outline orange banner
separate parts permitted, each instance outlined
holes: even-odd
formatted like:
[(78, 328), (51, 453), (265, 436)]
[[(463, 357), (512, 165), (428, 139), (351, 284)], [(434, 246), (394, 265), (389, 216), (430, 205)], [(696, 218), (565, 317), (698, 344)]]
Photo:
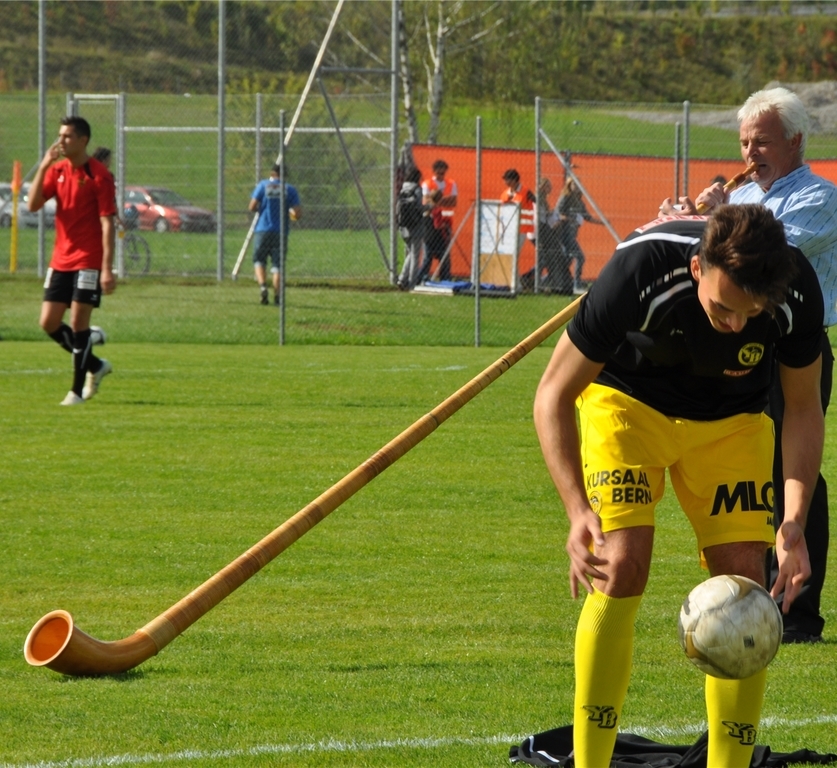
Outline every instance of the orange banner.
[[(674, 196), (675, 167), (673, 158), (664, 158), (572, 153), (572, 168), (588, 194), (584, 199), (590, 213), (599, 218), (596, 207), (621, 239), (636, 228), (654, 219), (663, 200)], [(455, 232), (476, 199), (476, 161), (475, 148), (417, 144), (412, 147), (414, 159), (424, 179), (432, 175), (432, 164), (437, 159), (444, 159), (450, 166), (446, 177), (457, 182), (459, 196), (452, 226)], [(523, 186), (535, 191), (535, 151), (488, 148), (482, 151), (481, 200), (498, 199), (505, 187), (502, 176), (507, 168), (517, 168)], [(594, 279), (613, 253), (617, 242), (607, 227), (585, 224), (579, 228), (578, 240), (585, 254), (584, 278)], [(689, 159), (689, 190), (693, 200), (718, 174), (728, 179), (745, 168), (742, 160)], [(469, 277), (473, 237), (473, 218), (460, 231), (451, 253), (451, 265), (454, 276)], [(559, 160), (551, 153), (542, 153), (541, 158), (541, 176), (551, 179), (553, 191), (549, 199), (550, 208), (555, 206), (565, 179), (565, 172)], [(837, 160), (809, 162), (813, 172), (837, 182)], [(534, 266), (535, 248), (526, 242), (520, 255), (519, 270), (523, 274)]]

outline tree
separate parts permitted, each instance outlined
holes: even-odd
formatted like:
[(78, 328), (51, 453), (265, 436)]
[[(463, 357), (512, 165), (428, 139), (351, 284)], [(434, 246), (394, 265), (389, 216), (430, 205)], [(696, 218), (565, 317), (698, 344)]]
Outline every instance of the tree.
[(398, 24), (398, 34), (400, 73), (405, 112), (408, 128), (408, 142), (412, 144), (419, 142), (418, 126), (413, 101), (413, 82), (409, 59), (409, 48), (406, 24), (403, 8), (403, 0), (398, 0), (397, 4)]
[[(436, 0), (437, 19), (435, 33), (431, 28), (429, 11), (430, 3), (426, 4), (423, 9), (424, 25), (427, 42), (427, 57), (424, 63), (427, 79), (427, 104), (430, 120), (427, 143), (436, 144), (444, 97), (444, 70), (447, 57), (456, 55), (481, 43), (504, 23), (505, 15), (496, 19), (483, 28), (483, 24), (502, 7), (502, 2), (493, 2), (464, 17), (462, 12), (474, 6), (462, 0)], [(404, 80), (405, 92), (405, 106), (412, 103), (412, 94), (408, 95), (406, 88), (408, 80)]]

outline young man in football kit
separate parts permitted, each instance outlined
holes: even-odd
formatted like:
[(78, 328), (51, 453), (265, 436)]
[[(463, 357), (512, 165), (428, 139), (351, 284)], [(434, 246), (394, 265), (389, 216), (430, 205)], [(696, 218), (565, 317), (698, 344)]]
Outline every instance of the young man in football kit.
[[(635, 618), (649, 574), (654, 533), (654, 510), (663, 493), (666, 469), (678, 499), (695, 532), (701, 559), (712, 575), (738, 574), (765, 585), (764, 558), (775, 537), (780, 569), (772, 594), (784, 593), (783, 610), (787, 611), (810, 572), (803, 527), (821, 462), (824, 428), (819, 393), (823, 300), (815, 272), (800, 251), (787, 245), (783, 227), (770, 211), (759, 205), (720, 206), (711, 218), (660, 219), (638, 230), (618, 246), (558, 343), (535, 396), (535, 424), (548, 469), (564, 503), (570, 525), (566, 546), (570, 559), (570, 591), (576, 598), (580, 585), (588, 592), (577, 626), (575, 650), (576, 685), (573, 718), (574, 757), (577, 768), (601, 768), (610, 762), (630, 677)], [(765, 670), (745, 680), (705, 679), (709, 737), (707, 765), (728, 768), (749, 767), (767, 678)], [(778, 361), (786, 403), (783, 439), (785, 518), (775, 535), (772, 522), (773, 427), (765, 412), (774, 360)]]
[[(62, 119), (58, 139), (46, 152), (37, 170), (29, 191), (29, 210), (36, 212), (53, 196), (57, 202), (55, 221), (56, 235), (52, 259), (46, 278), (39, 326), (61, 346), (73, 355), (73, 385), (61, 404), (67, 406), (80, 405), (95, 395), (103, 378), (112, 371), (111, 363), (92, 354), (92, 346), (105, 340), (104, 332), (90, 324), (93, 309), (100, 306), (101, 294), (111, 294), (117, 286), (113, 270), (115, 195), (113, 176), (104, 164), (86, 154), (91, 132), (86, 119), (73, 116)], [(63, 322), (66, 309), (70, 309), (70, 325)]]

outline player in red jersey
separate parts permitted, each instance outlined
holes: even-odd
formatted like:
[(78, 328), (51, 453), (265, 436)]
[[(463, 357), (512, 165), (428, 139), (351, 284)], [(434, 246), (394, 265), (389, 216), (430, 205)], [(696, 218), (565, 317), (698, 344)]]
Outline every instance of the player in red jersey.
[[(102, 379), (112, 371), (111, 363), (92, 354), (92, 345), (105, 342), (104, 331), (90, 324), (93, 309), (100, 306), (101, 294), (111, 294), (117, 286), (113, 271), (115, 196), (113, 176), (104, 164), (86, 154), (91, 132), (89, 123), (82, 117), (70, 116), (62, 119), (58, 140), (46, 151), (29, 189), (29, 209), (34, 212), (42, 208), (46, 201), (54, 197), (57, 203), (55, 220), (56, 236), (52, 259), (46, 278), (40, 325), (61, 347), (73, 354), (73, 386), (60, 405), (79, 405), (94, 396)], [(63, 321), (66, 309), (70, 309), (70, 326)]]

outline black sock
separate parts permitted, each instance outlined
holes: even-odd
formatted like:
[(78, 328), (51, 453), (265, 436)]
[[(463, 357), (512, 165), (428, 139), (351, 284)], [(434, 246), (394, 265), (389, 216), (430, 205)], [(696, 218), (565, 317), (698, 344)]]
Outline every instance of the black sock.
[(101, 361), (92, 353), (91, 333), (89, 329), (75, 332), (73, 336), (73, 356), (74, 374), (72, 391), (81, 396), (87, 371), (97, 371), (101, 365)]
[(62, 322), (61, 326), (53, 333), (47, 334), (69, 353), (73, 353), (73, 333), (71, 328), (67, 324)]

